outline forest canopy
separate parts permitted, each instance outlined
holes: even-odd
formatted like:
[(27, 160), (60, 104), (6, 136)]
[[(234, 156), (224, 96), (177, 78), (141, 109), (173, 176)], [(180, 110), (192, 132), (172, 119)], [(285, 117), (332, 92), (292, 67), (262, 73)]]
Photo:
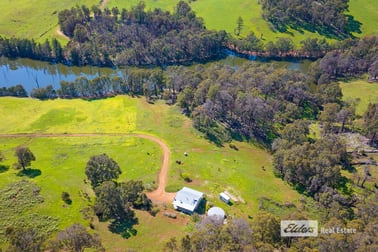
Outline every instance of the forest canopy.
[(65, 50), (66, 56), (74, 65), (156, 65), (160, 66), (169, 64), (208, 60), (219, 57), (225, 35), (224, 31), (218, 32), (206, 30), (202, 20), (196, 16), (187, 3), (180, 1), (177, 5), (174, 14), (158, 9), (145, 11), (145, 6), (142, 2), (129, 10), (115, 8), (102, 10), (97, 7), (92, 7), (93, 18), (90, 14), (90, 10), (85, 6), (72, 8), (59, 13), (59, 23), (63, 32), (71, 39)]
[(286, 32), (290, 28), (301, 30), (303, 29), (319, 33), (326, 36), (341, 39), (352, 37), (351, 32), (361, 32), (359, 27), (362, 24), (352, 18), (354, 17), (344, 14), (348, 9), (348, 4), (349, 0), (267, 0), (260, 0), (263, 10), (263, 17), (270, 22), (271, 22), (275, 29), (281, 32)]

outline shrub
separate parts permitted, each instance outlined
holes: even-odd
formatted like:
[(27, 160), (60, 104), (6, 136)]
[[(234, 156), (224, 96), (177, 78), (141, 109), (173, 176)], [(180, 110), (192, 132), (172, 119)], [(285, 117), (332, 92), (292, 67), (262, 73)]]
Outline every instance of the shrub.
[(190, 177), (192, 176), (188, 173), (181, 173), (181, 177), (185, 180), (184, 181), (188, 182), (192, 182), (192, 179)]
[(70, 196), (68, 192), (62, 192), (62, 196), (61, 196), (63, 201), (67, 204), (71, 204), (72, 203), (72, 199), (71, 201)]

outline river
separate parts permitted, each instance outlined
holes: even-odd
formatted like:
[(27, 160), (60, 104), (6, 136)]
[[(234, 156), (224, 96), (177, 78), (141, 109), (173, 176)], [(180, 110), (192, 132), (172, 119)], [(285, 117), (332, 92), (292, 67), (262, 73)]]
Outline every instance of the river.
[[(87, 66), (82, 67), (72, 66), (68, 66), (61, 64), (56, 64), (23, 58), (15, 59), (9, 59), (4, 57), (0, 57), (0, 87), (10, 87), (21, 83), (29, 94), (33, 88), (44, 87), (51, 84), (55, 89), (59, 89), (61, 81), (72, 81), (81, 76), (84, 76), (89, 79), (92, 79), (100, 75), (120, 75), (120, 70), (110, 68)], [(310, 63), (307, 59), (303, 61), (295, 61), (291, 62), (285, 61), (275, 61), (281, 66), (297, 70), (306, 71)], [(225, 58), (219, 61), (208, 63), (207, 64), (217, 63), (238, 66), (245, 62), (254, 59), (244, 59), (231, 54)]]

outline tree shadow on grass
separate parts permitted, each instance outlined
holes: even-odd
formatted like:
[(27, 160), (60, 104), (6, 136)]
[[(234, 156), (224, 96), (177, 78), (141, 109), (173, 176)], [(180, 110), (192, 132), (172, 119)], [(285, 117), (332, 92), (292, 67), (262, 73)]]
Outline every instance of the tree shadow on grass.
[(1, 173), (5, 172), (9, 170), (9, 166), (1, 165), (0, 166), (0, 173)]
[(205, 198), (203, 198), (200, 203), (196, 210), (194, 211), (201, 215), (205, 214), (207, 209), (206, 210), (207, 203), (207, 199)]
[(41, 175), (41, 173), (42, 173), (40, 169), (39, 169), (27, 168), (29, 169), (22, 170), (17, 173), (17, 176), (21, 177), (25, 177), (25, 176), (30, 178), (34, 178)]
[(348, 186), (348, 184), (350, 181), (347, 177), (343, 176), (341, 176), (338, 183), (337, 182), (336, 189), (340, 190), (343, 194), (350, 196), (352, 196), (353, 192), (353, 190), (352, 188)]
[(137, 234), (137, 230), (132, 227), (137, 224), (138, 224), (138, 220), (137, 218), (133, 218), (129, 220), (115, 220), (111, 222), (108, 228), (112, 233), (120, 234), (123, 238), (127, 239), (131, 237), (132, 236), (136, 236)]

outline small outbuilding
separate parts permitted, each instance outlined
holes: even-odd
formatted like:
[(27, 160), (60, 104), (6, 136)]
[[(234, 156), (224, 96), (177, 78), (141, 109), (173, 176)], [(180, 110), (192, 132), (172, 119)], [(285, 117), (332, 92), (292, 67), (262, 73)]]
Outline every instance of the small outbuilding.
[(219, 194), (219, 198), (223, 201), (228, 204), (230, 203), (231, 199), (226, 193), (223, 192)]
[(174, 209), (190, 214), (193, 214), (200, 204), (200, 203), (203, 198), (203, 193), (190, 188), (184, 187), (179, 191), (178, 191), (173, 201), (173, 205)]
[(223, 222), (223, 220), (224, 220), (226, 216), (225, 212), (222, 208), (218, 207), (213, 207), (209, 209), (207, 215), (208, 216), (212, 218), (214, 218), (218, 220)]

